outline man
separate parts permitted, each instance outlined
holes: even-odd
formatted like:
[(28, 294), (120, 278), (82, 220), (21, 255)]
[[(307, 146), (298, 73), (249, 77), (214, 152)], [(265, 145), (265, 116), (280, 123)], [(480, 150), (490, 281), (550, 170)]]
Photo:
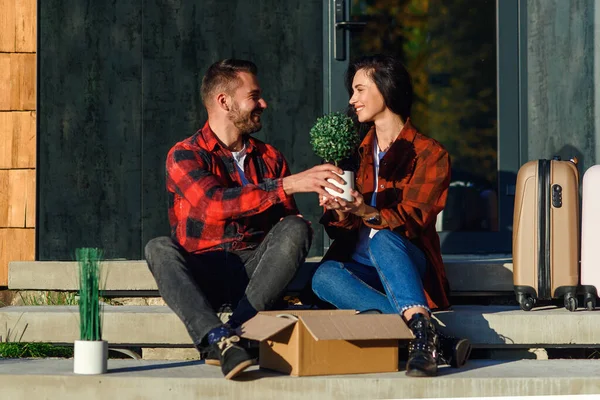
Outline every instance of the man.
[[(311, 243), (312, 229), (299, 213), (292, 195), (301, 192), (313, 192), (331, 199), (324, 187), (337, 190), (327, 179), (343, 182), (334, 172), (343, 172), (331, 164), (320, 165), (292, 176), (282, 154), (273, 147), (249, 136), (261, 129), (261, 115), (267, 106), (256, 77), (257, 67), (250, 61), (228, 59), (212, 64), (203, 79), (201, 90), (202, 99), (208, 113), (208, 121), (196, 134), (176, 144), (168, 154), (166, 163), (171, 237), (154, 238), (146, 245), (145, 256), (163, 299), (184, 323), (196, 347), (202, 352), (207, 352), (207, 363), (220, 364), (226, 378), (231, 379), (252, 364), (251, 356), (238, 343), (240, 339), (233, 331), (259, 311), (269, 309), (292, 279), (307, 255)], [(222, 324), (215, 311), (225, 304), (231, 304), (235, 309), (227, 324)]]

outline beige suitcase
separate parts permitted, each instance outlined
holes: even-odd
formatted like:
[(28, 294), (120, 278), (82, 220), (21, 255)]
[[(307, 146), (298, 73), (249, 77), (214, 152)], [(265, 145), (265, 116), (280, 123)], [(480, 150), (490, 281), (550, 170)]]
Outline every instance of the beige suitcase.
[(565, 307), (570, 311), (577, 309), (577, 299), (579, 248), (579, 178), (576, 160), (562, 161), (556, 156), (553, 160), (540, 160), (528, 162), (521, 167), (518, 173), (515, 200), (513, 228), (513, 273), (515, 294), (522, 309), (527, 311), (531, 309), (537, 301), (563, 297)]

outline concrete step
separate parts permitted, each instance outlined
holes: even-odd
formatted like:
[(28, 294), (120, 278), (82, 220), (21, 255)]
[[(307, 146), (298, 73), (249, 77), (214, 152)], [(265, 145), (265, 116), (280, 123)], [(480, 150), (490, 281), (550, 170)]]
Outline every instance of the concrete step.
[[(528, 348), (563, 346), (595, 347), (600, 345), (600, 311), (583, 311), (569, 312), (562, 308), (545, 307), (526, 312), (510, 306), (455, 306), (453, 310), (434, 313), (441, 330), (454, 335), (467, 338), (478, 348), (500, 348), (508, 346)], [(103, 317), (103, 338), (113, 345), (128, 345), (145, 347), (176, 346), (191, 346), (191, 341), (183, 325), (175, 314), (166, 306), (105, 306)], [(14, 306), (0, 308), (0, 335), (3, 341), (70, 343), (79, 338), (78, 321), (78, 308), (74, 306)]]
[(328, 399), (435, 398), (518, 396), (582, 395), (600, 393), (600, 363), (596, 360), (524, 360), (509, 362), (487, 361), (470, 361), (463, 369), (441, 368), (437, 378), (409, 378), (402, 372), (393, 373), (293, 378), (266, 371), (253, 367), (236, 381), (226, 381), (218, 368), (206, 365), (199, 361), (174, 362), (133, 360), (109, 360), (107, 375), (77, 376), (72, 373), (73, 360), (0, 360), (0, 386), (3, 398), (16, 400), (41, 398), (71, 400), (82, 399), (91, 400), (112, 398), (121, 400), (138, 399), (257, 399), (265, 400)]
[[(513, 292), (512, 269), (512, 260), (510, 255), (449, 255), (444, 258), (447, 274), (453, 293)], [(16, 261), (9, 264), (9, 288), (17, 290), (77, 290), (78, 286), (77, 272), (78, 268), (76, 262), (59, 261)], [(112, 291), (157, 291), (156, 284), (144, 260), (140, 261), (104, 261), (105, 290)], [(292, 288), (302, 288), (306, 283), (319, 258), (313, 258), (308, 260), (292, 284)]]

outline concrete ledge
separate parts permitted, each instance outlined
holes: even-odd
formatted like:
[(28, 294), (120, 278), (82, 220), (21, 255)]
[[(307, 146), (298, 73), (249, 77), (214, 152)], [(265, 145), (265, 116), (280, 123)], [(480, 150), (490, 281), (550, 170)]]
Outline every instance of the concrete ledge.
[[(567, 345), (596, 346), (600, 344), (600, 311), (589, 312), (587, 311), (569, 312), (562, 308), (541, 308), (528, 312), (522, 311), (514, 307), (496, 306), (455, 306), (454, 310), (435, 313), (435, 318), (439, 321), (440, 329), (456, 336), (469, 338), (476, 347), (503, 347), (507, 345), (538, 348), (542, 347)], [(103, 337), (113, 345), (132, 345), (144, 347), (179, 346), (191, 346), (191, 341), (183, 324), (167, 306), (105, 306), (103, 324)], [(15, 306), (0, 308), (0, 335), (3, 341), (70, 343), (78, 338), (78, 309), (74, 306)]]
[[(449, 281), (453, 292), (513, 292), (512, 263), (510, 256), (502, 256), (492, 255), (488, 256), (466, 255), (459, 256), (446, 256), (444, 260)], [(9, 289), (22, 290), (77, 290), (78, 285), (77, 276), (77, 262), (57, 261), (14, 261), (9, 264)], [(147, 266), (146, 261), (106, 261), (102, 263), (104, 269), (103, 274), (106, 280), (105, 290), (112, 291), (157, 291), (156, 284)], [(292, 285), (302, 287), (310, 277), (310, 272), (316, 265), (318, 258), (313, 258), (307, 262)]]
[(600, 311), (587, 311), (580, 309), (574, 312), (569, 312), (565, 308), (545, 307), (535, 308), (527, 313), (514, 306), (454, 306), (452, 311), (442, 311), (434, 313), (443, 331), (445, 326), (452, 335), (468, 338), (479, 347), (494, 347), (498, 345), (527, 345), (531, 347), (540, 347), (562, 345), (600, 345)]
[[(23, 290), (78, 290), (78, 264), (74, 261), (14, 261), (9, 264), (8, 289)], [(138, 261), (103, 261), (102, 266), (102, 276), (105, 281), (104, 286), (106, 290), (157, 290), (156, 284), (144, 260)]]
[(559, 395), (594, 394), (600, 393), (600, 364), (595, 360), (523, 360), (514, 362), (470, 361), (465, 368), (458, 370), (445, 367), (440, 369), (440, 375), (435, 378), (408, 378), (403, 372), (393, 373), (295, 378), (265, 371), (255, 368), (240, 376), (239, 381), (228, 381), (223, 378), (219, 368), (208, 366), (198, 361), (176, 362), (132, 360), (109, 360), (109, 374), (93, 376), (75, 376), (72, 372), (73, 360), (4, 360), (0, 365), (0, 382), (3, 398), (14, 399), (57, 398), (68, 400), (85, 398), (91, 400), (112, 398), (121, 400), (134, 399), (252, 399), (272, 400), (295, 399), (368, 399), (460, 397)]

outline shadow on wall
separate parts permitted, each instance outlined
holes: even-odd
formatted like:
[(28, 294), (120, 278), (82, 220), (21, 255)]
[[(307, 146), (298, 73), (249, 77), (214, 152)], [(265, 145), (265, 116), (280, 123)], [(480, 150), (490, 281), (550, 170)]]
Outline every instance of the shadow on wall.
[(558, 156), (565, 161), (570, 160), (576, 158), (579, 172), (581, 177), (585, 171), (589, 166), (586, 166), (586, 158), (582, 152), (577, 148), (571, 145), (565, 145), (557, 152), (549, 156), (549, 158), (554, 156)]

